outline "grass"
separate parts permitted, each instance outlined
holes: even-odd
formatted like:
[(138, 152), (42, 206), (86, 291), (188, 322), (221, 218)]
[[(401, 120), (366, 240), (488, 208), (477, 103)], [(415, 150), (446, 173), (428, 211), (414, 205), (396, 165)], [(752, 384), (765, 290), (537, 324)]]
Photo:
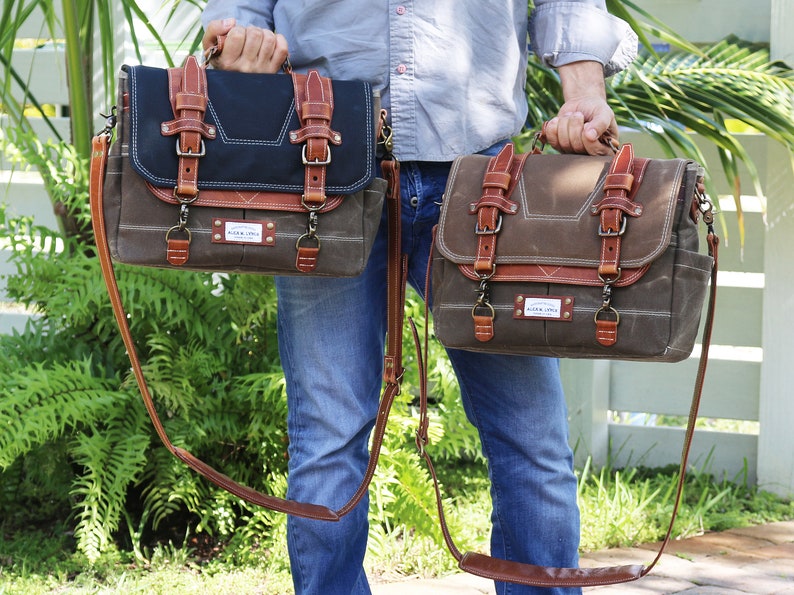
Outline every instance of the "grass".
[[(181, 543), (155, 543), (144, 549), (108, 553), (92, 566), (76, 551), (67, 524), (15, 531), (5, 528), (0, 549), (0, 595), (35, 595), (49, 593), (89, 594), (134, 593), (179, 595), (198, 592), (273, 595), (291, 590), (283, 536), (283, 524), (278, 525), (270, 542), (255, 544), (238, 540), (223, 544), (190, 536)], [(593, 470), (588, 467), (580, 471), (579, 501), (582, 512), (582, 551), (588, 551), (659, 540), (665, 531), (671, 510), (676, 468), (657, 469)], [(794, 519), (794, 503), (740, 482), (718, 481), (706, 473), (693, 472), (688, 475), (684, 501), (676, 527), (675, 536), (686, 537), (703, 532)], [(438, 576), (455, 569), (454, 559), (432, 539), (419, 536), (408, 528), (374, 526), (372, 530), (366, 563), (369, 576), (377, 583), (409, 576)], [(487, 479), (479, 464), (461, 464), (440, 471), (453, 505), (448, 511), (456, 528), (456, 537), (465, 548), (487, 549), (489, 504)]]

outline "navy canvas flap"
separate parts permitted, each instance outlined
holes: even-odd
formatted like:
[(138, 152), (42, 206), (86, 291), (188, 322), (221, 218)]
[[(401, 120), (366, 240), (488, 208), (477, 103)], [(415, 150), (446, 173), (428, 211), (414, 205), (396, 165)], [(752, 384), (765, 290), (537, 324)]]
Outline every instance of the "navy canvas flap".
[[(205, 141), (206, 156), (200, 159), (198, 188), (203, 189), (250, 190), (301, 193), (304, 186), (303, 145), (289, 143), (289, 132), (301, 128), (296, 111), (292, 78), (286, 74), (249, 74), (210, 69), (206, 71), (209, 100), (205, 121), (217, 128), (217, 138)], [(161, 124), (175, 118), (169, 100), (168, 75), (165, 69), (142, 66), (125, 66), (128, 77), (130, 120), (130, 162), (136, 172), (153, 185), (163, 187), (175, 187), (178, 168), (175, 137), (161, 135)], [(331, 162), (327, 167), (326, 190), (328, 194), (349, 194), (368, 187), (375, 175), (375, 118), (372, 88), (368, 83), (357, 81), (339, 81), (333, 80), (334, 108), (331, 127), (342, 135), (342, 145), (331, 147)]]

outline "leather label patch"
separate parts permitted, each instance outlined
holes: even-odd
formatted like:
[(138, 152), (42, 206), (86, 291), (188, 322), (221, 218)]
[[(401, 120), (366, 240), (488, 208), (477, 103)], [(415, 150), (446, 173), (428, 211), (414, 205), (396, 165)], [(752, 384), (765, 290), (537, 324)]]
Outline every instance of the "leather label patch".
[(274, 222), (270, 221), (235, 220), (215, 218), (212, 223), (212, 243), (227, 244), (238, 244), (268, 246), (275, 246), (275, 235), (276, 227)]
[(535, 320), (564, 321), (571, 321), (573, 317), (573, 308), (574, 298), (569, 296), (530, 295), (522, 294), (517, 294), (514, 299), (514, 319)]

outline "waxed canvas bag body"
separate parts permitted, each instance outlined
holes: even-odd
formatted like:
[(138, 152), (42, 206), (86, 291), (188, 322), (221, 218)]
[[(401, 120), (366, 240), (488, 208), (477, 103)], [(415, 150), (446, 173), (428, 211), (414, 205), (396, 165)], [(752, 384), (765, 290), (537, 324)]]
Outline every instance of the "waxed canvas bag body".
[(543, 154), (515, 155), (511, 144), (494, 158), (478, 155), (459, 158), (452, 167), (436, 234), (432, 268), (434, 331), (444, 346), (473, 350), (580, 358), (608, 358), (677, 362), (690, 356), (697, 334), (701, 311), (713, 266), (713, 257), (699, 251), (698, 222), (702, 217), (702, 167), (688, 159), (636, 159), (630, 145), (623, 145), (614, 157)]

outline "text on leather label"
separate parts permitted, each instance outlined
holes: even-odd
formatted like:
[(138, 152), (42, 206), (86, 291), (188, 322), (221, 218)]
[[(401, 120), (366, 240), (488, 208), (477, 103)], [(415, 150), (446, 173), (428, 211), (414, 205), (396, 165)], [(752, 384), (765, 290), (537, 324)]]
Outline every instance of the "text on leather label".
[(571, 321), (573, 316), (573, 308), (574, 298), (569, 296), (530, 295), (522, 294), (517, 294), (514, 299), (514, 319), (541, 320)]
[(217, 218), (212, 221), (212, 242), (223, 244), (247, 244), (267, 246), (275, 245), (275, 223), (271, 221), (234, 220)]

